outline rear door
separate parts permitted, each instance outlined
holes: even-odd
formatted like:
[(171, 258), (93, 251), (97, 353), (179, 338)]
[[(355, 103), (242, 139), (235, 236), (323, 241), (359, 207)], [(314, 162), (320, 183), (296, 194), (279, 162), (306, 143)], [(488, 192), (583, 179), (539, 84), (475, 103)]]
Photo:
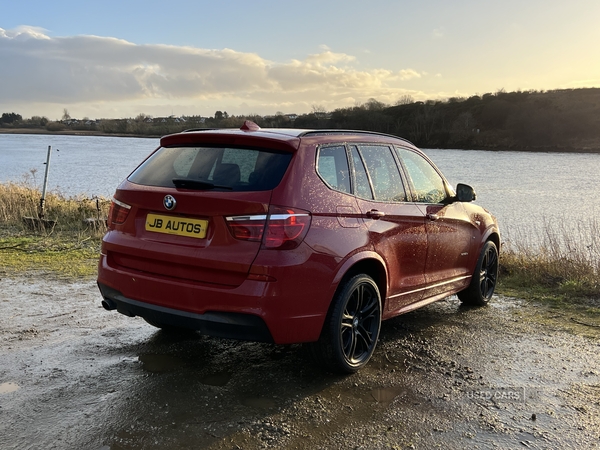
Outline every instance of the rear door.
[(408, 201), (403, 180), (390, 147), (386, 145), (350, 145), (351, 158), (355, 175), (355, 192), (360, 210), (369, 233), (369, 238), (385, 261), (388, 273), (387, 311), (393, 311), (420, 300), (425, 282), (424, 274), (426, 259), (426, 235), (424, 214), (418, 206)]

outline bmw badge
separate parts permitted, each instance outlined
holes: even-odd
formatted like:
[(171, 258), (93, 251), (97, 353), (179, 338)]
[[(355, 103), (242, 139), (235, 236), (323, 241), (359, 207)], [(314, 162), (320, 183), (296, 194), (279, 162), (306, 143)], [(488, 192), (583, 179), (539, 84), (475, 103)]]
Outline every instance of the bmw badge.
[(176, 201), (174, 197), (170, 195), (166, 195), (163, 200), (163, 204), (166, 209), (169, 210), (169, 211), (174, 209), (176, 205)]

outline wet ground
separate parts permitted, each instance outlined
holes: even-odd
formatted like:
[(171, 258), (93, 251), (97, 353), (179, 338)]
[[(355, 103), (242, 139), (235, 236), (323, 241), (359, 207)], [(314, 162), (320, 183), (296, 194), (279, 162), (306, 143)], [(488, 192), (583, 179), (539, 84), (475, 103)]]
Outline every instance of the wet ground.
[(463, 309), (454, 297), (384, 323), (376, 355), (365, 369), (354, 375), (342, 377), (324, 373), (310, 363), (299, 346), (284, 347), (213, 339), (190, 333), (173, 336), (152, 328), (139, 318), (132, 319), (100, 308), (100, 296), (92, 280), (77, 283), (29, 277), (0, 279), (0, 449), (250, 449), (259, 448), (324, 449), (462, 449), (517, 449), (600, 448), (600, 318), (580, 308), (557, 310), (511, 298), (495, 297), (489, 308)]

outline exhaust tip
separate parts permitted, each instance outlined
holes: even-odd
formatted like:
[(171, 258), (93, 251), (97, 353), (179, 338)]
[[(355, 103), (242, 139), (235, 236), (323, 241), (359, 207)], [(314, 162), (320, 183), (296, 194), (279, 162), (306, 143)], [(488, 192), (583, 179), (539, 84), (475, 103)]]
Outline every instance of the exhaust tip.
[(106, 299), (103, 299), (101, 303), (105, 310), (109, 311), (117, 309), (117, 305), (113, 300), (105, 298)]

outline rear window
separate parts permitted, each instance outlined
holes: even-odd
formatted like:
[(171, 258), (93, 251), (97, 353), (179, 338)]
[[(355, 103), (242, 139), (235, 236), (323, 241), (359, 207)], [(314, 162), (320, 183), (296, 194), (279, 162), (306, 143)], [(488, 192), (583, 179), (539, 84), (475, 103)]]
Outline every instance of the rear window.
[(204, 189), (243, 191), (250, 191), (271, 190), (279, 184), (286, 170), (292, 155), (288, 153), (279, 153), (268, 150), (245, 148), (202, 147), (161, 147), (153, 154), (129, 176), (128, 180), (133, 183), (150, 186), (175, 187), (175, 182), (189, 181), (191, 185), (200, 186)]

